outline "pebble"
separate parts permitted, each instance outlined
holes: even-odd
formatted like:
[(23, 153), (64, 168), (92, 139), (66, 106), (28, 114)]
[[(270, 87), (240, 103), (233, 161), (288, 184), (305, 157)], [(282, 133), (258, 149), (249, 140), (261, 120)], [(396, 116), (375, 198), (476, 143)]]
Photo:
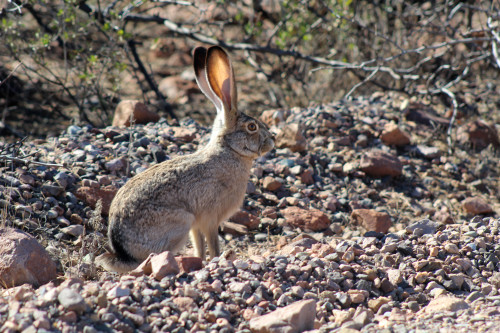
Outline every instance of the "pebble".
[(115, 286), (114, 288), (110, 289), (107, 293), (107, 297), (111, 299), (123, 297), (130, 296), (131, 292), (132, 291), (128, 288), (123, 288), (119, 286)]
[[(82, 313), (86, 308), (87, 306), (82, 296), (77, 292), (69, 288), (62, 289), (57, 298), (60, 304), (68, 311), (73, 311), (78, 313)], [(75, 320), (71, 320), (74, 322)]]

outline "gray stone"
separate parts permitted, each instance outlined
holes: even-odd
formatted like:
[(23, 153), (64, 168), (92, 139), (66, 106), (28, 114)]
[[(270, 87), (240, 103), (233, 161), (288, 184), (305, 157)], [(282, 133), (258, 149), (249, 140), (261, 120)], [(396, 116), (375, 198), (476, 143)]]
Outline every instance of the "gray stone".
[(83, 298), (79, 293), (72, 289), (68, 288), (62, 289), (57, 298), (60, 304), (68, 311), (74, 311), (78, 313), (83, 313), (87, 306)]
[(478, 299), (486, 297), (485, 296), (485, 295), (478, 291), (474, 291), (467, 296), (466, 301), (469, 303), (471, 303)]
[(408, 233), (413, 233), (414, 230), (418, 228), (422, 230), (422, 234), (435, 234), (435, 233), (441, 225), (440, 223), (435, 222), (428, 219), (424, 219), (422, 220), (414, 223), (405, 228)]

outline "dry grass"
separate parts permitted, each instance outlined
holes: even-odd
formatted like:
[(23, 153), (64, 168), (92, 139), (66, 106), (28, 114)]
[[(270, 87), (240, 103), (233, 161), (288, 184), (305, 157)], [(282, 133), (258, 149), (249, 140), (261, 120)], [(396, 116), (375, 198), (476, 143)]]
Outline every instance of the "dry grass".
[(83, 232), (73, 244), (73, 251), (67, 251), (67, 259), (63, 266), (67, 267), (65, 274), (67, 276), (71, 276), (90, 280), (98, 278), (98, 270), (95, 261), (95, 256), (105, 248), (105, 237), (102, 235), (106, 228), (102, 218), (102, 201), (99, 199), (94, 209), (88, 223), (88, 227), (84, 226)]

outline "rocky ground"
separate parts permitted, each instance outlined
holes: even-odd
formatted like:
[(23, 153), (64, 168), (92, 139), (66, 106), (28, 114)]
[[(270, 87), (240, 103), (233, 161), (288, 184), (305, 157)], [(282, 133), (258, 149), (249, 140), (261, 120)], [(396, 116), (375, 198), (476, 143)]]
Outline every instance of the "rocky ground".
[[(206, 140), (208, 129), (189, 119), (177, 124), (158, 123), (124, 128), (96, 128), (71, 126), (59, 137), (1, 145), (0, 201), (3, 254), (0, 265), (1, 284), (5, 287), (30, 282), (21, 286), (0, 290), (0, 332), (85, 331), (250, 332), (291, 332), (308, 330), (350, 332), (400, 332), (415, 331), (496, 332), (500, 326), (500, 169), (498, 165), (498, 118), (492, 110), (477, 110), (475, 115), (459, 113), (450, 138), (447, 134), (449, 118), (424, 103), (393, 94), (380, 95), (307, 108), (264, 112), (262, 118), (276, 132), (277, 148), (255, 162), (242, 210), (221, 228), (221, 241), (225, 254), (199, 267), (195, 260), (160, 256), (150, 268), (123, 276), (102, 272), (93, 263), (94, 257), (104, 251), (107, 209), (113, 196), (129, 177), (173, 156), (190, 153)], [(14, 250), (9, 246), (27, 241), (37, 254), (9, 272)], [(26, 235), (6, 228), (21, 230), (37, 239), (25, 240)], [(191, 256), (189, 245), (182, 256)]]

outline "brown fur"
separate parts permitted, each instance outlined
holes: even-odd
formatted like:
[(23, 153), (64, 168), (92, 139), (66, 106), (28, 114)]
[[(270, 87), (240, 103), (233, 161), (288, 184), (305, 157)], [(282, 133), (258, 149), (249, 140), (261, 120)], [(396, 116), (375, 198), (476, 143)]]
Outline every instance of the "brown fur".
[(243, 201), (253, 160), (273, 148), (274, 141), (265, 124), (236, 110), (236, 88), (231, 63), (224, 50), (218, 47), (212, 47), (207, 50), (203, 48), (196, 48), (194, 65), (198, 84), (202, 90), (217, 108), (218, 113), (215, 120), (210, 141), (206, 146), (191, 155), (178, 157), (156, 165), (130, 179), (118, 192), (110, 207), (108, 235), (112, 252), (103, 254), (96, 259), (107, 270), (125, 272), (133, 269), (151, 253), (180, 250), (184, 245), (190, 232), (197, 256), (205, 258), (205, 242), (211, 258), (220, 255), (218, 236), (218, 228), (221, 222), (228, 218), (238, 210)]

